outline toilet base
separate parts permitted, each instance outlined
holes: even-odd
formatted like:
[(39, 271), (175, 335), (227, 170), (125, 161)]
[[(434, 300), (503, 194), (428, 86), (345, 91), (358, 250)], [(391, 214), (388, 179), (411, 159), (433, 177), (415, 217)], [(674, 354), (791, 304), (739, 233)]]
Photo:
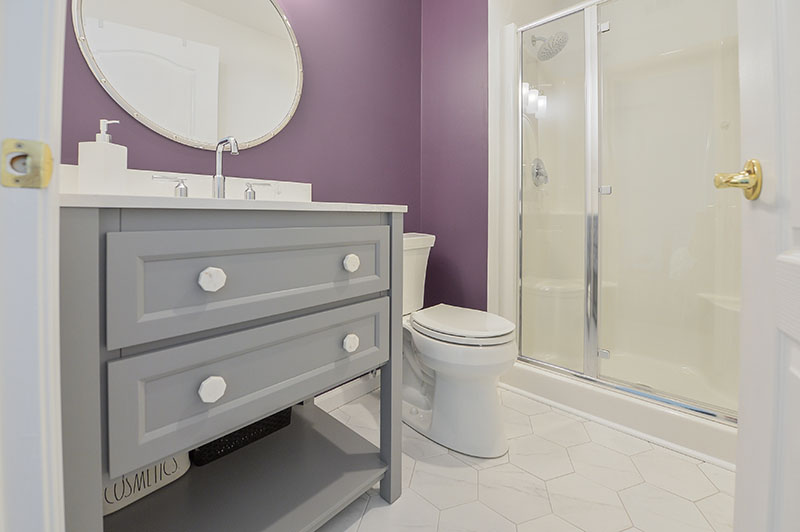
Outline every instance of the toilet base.
[(498, 389), (498, 378), (450, 379), (438, 373), (433, 394), (433, 408), (428, 411), (403, 400), (403, 421), (413, 429), (437, 443), (459, 453), (482, 458), (495, 458), (505, 455), (508, 450), (508, 444), (505, 434)]

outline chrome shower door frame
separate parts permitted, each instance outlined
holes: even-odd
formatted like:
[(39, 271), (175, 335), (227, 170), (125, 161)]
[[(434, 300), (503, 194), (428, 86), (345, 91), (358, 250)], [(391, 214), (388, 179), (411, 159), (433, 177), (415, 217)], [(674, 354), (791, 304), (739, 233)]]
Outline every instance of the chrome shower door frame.
[[(516, 47), (520, 51), (518, 59), (517, 101), (518, 133), (517, 153), (518, 185), (518, 242), (522, 246), (523, 215), (522, 122), (521, 118), (523, 109), (522, 94), (523, 72), (522, 35), (527, 31), (571, 15), (584, 12), (585, 107), (586, 116), (585, 125), (585, 237), (584, 340), (583, 373), (552, 365), (520, 354), (521, 359), (595, 380), (599, 377), (600, 366), (598, 356), (599, 252), (599, 103), (599, 70), (597, 6), (608, 0), (590, 0), (573, 6), (518, 28)], [(518, 346), (522, 347), (522, 253), (519, 253), (517, 299)]]
[[(599, 265), (600, 127), (600, 80), (598, 35), (602, 32), (598, 19), (598, 7), (609, 0), (588, 0), (517, 28), (516, 47), (518, 51), (517, 94), (517, 136), (518, 232), (517, 324), (517, 338), (520, 351), (518, 359), (558, 373), (586, 380), (601, 386), (633, 397), (732, 426), (737, 424), (736, 413), (718, 407), (663, 393), (651, 393), (622, 382), (600, 376), (599, 329)], [(585, 113), (585, 232), (584, 341), (583, 372), (545, 362), (522, 354), (522, 245), (523, 219), (522, 114), (523, 108), (522, 93), (523, 71), (522, 37), (525, 32), (579, 12), (584, 13)]]

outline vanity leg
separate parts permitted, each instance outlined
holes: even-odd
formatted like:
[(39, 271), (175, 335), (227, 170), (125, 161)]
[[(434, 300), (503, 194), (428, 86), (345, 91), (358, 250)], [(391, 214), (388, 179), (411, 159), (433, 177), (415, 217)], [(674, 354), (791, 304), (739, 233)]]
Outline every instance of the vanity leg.
[(401, 494), (402, 484), (402, 424), (401, 397), (402, 375), (402, 303), (403, 223), (403, 215), (399, 213), (392, 213), (391, 219), (390, 280), (391, 299), (390, 318), (390, 360), (381, 368), (381, 384), (380, 401), (381, 405), (380, 424), (380, 450), (381, 458), (389, 466), (380, 486), (381, 497), (392, 504)]

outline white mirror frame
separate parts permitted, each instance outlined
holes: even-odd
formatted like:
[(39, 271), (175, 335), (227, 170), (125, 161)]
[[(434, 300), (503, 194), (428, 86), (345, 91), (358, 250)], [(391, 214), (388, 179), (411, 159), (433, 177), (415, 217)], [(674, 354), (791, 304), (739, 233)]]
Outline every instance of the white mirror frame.
[[(73, 28), (80, 49), (85, 60), (96, 79), (117, 104), (138, 121), (157, 133), (169, 139), (191, 147), (209, 150), (216, 150), (216, 143), (201, 142), (173, 132), (161, 126), (157, 123), (142, 115), (109, 83), (92, 53), (85, 35), (83, 20), (83, 0), (73, 0), (72, 7)], [(272, 5), (281, 17), (293, 43), (298, 71), (297, 89), (291, 107), (281, 122), (274, 128), (264, 135), (255, 139), (238, 142), (239, 149), (246, 149), (260, 144), (274, 137), (286, 126), (293, 116), (299, 104), (303, 86), (303, 65), (299, 45), (290, 23), (281, 7), (272, 0), (264, 0)]]

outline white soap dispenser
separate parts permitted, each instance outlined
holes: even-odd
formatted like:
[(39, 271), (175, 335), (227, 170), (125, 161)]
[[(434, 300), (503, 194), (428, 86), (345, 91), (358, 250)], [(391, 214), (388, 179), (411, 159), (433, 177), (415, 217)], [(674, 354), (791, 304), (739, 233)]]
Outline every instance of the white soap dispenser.
[(100, 131), (93, 142), (79, 142), (78, 164), (79, 182), (79, 189), (81, 193), (98, 194), (128, 194), (126, 183), (127, 167), (127, 147), (111, 143), (111, 136), (108, 132), (108, 125), (113, 124), (119, 124), (118, 120), (100, 119)]

